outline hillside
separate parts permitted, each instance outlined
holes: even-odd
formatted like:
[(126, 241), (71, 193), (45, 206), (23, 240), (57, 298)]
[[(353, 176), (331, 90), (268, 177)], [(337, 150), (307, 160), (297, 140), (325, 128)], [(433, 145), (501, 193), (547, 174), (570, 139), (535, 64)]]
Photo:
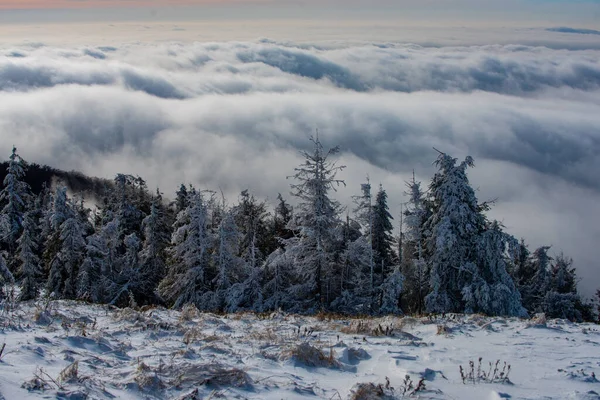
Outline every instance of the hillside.
[[(594, 375), (600, 371), (600, 333), (598, 325), (571, 323), (565, 320), (537, 321), (458, 315), (435, 318), (327, 319), (277, 313), (262, 315), (248, 313), (225, 315), (204, 314), (188, 307), (182, 312), (156, 308), (139, 311), (128, 309), (119, 310), (69, 301), (58, 301), (45, 304), (20, 303), (14, 311), (2, 313), (0, 341), (7, 344), (0, 358), (0, 393), (7, 399), (51, 398), (72, 399), (165, 399), (235, 398), (244, 399), (353, 399), (404, 398), (410, 398), (433, 399), (600, 399), (600, 384)], [(468, 379), (462, 380), (460, 370), (461, 365)], [(471, 360), (474, 377), (469, 378)], [(501, 360), (495, 373), (496, 360)]]
[[(55, 168), (49, 166), (32, 163), (27, 166), (27, 171), (24, 179), (30, 186), (34, 194), (39, 194), (45, 185), (50, 188), (54, 182), (59, 182), (68, 187), (71, 192), (76, 193), (82, 193), (94, 197), (99, 198), (105, 195), (109, 189), (113, 187), (113, 183), (111, 180), (87, 176), (80, 172), (76, 171), (66, 171)], [(6, 175), (9, 162), (5, 161), (0, 164), (0, 182), (3, 182)]]

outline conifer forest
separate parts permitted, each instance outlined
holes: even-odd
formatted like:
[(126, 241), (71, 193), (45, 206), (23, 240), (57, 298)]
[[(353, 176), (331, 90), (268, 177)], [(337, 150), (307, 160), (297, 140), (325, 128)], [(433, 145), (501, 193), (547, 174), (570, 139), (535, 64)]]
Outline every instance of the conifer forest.
[(289, 173), (290, 194), (279, 194), (275, 205), (255, 197), (250, 189), (242, 191), (237, 199), (228, 199), (216, 191), (183, 183), (175, 194), (165, 194), (148, 188), (144, 178), (120, 173), (112, 181), (88, 178), (76, 173), (53, 174), (51, 168), (27, 163), (14, 148), (5, 167), (3, 186), (0, 196), (2, 234), (0, 264), (3, 301), (26, 301), (40, 298), (67, 299), (125, 307), (159, 305), (178, 309), (191, 304), (201, 311), (220, 313), (281, 311), (301, 314), (332, 313), (351, 315), (478, 313), (493, 316), (525, 317), (544, 312), (547, 317), (581, 321), (595, 318), (592, 303), (579, 297), (573, 260), (564, 254), (553, 255), (549, 246), (530, 249), (525, 240), (510, 235), (499, 221), (490, 220), (486, 214), (494, 204), (479, 201), (467, 175), (476, 163), (470, 156), (461, 161), (443, 152), (433, 152), (436, 172), (429, 182), (407, 181), (405, 191), (407, 202), (401, 216), (401, 234), (395, 233), (385, 188), (364, 182), (345, 208), (334, 196), (337, 187), (344, 183), (344, 166), (336, 164), (337, 147), (326, 149), (318, 137), (311, 139), (312, 150), (301, 153), (305, 161)]

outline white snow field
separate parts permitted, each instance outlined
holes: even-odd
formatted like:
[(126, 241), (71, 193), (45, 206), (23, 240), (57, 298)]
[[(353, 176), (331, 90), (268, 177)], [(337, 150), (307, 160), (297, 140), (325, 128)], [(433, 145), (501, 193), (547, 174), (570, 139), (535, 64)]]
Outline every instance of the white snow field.
[[(247, 399), (384, 399), (405, 398), (441, 399), (600, 399), (600, 382), (595, 378), (600, 371), (600, 326), (591, 324), (575, 324), (563, 320), (537, 321), (485, 317), (477, 315), (448, 315), (444, 318), (327, 319), (277, 313), (261, 316), (248, 313), (221, 316), (199, 313), (190, 307), (181, 312), (157, 308), (142, 311), (111, 309), (107, 307), (67, 301), (46, 303), (21, 303), (15, 310), (1, 314), (0, 345), (7, 343), (0, 357), (0, 398), (21, 400), (31, 398), (88, 399), (204, 399), (228, 398)], [(405, 384), (407, 374), (412, 384)], [(466, 378), (463, 383), (460, 365)]]

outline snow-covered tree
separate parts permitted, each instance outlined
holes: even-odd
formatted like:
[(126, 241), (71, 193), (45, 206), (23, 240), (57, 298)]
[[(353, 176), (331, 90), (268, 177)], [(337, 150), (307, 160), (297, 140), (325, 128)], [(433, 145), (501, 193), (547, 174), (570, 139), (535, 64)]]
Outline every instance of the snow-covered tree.
[(206, 271), (210, 268), (211, 252), (213, 239), (212, 234), (209, 230), (209, 214), (202, 193), (195, 193), (190, 198), (188, 207), (178, 214), (176, 222), (177, 230), (172, 234), (170, 251), (172, 259), (166, 276), (159, 286), (159, 293), (167, 302), (177, 308), (181, 307), (186, 304), (193, 304), (202, 309), (208, 302), (205, 295), (209, 290), (209, 282), (207, 282)]
[(293, 209), (282, 196), (279, 192), (277, 199), (278, 199), (278, 202), (275, 208), (272, 223), (272, 235), (277, 243), (273, 246), (273, 250), (282, 246), (281, 240), (289, 239), (293, 236), (293, 232), (288, 227), (289, 224), (293, 217)]
[(139, 252), (141, 244), (140, 240), (134, 232), (124, 237), (123, 243), (124, 247), (124, 252), (119, 261), (119, 267), (112, 277), (110, 286), (108, 288), (109, 300), (109, 304), (122, 306), (130, 304), (132, 300), (137, 304), (135, 301), (136, 296), (139, 292), (138, 287), (141, 281), (141, 275), (139, 259)]
[(0, 201), (3, 206), (0, 212), (2, 240), (6, 245), (10, 253), (9, 265), (12, 267), (15, 263), (12, 256), (17, 248), (17, 241), (21, 235), (23, 227), (23, 218), (30, 200), (30, 186), (24, 181), (27, 166), (25, 162), (17, 153), (17, 149), (13, 147), (7, 169), (7, 173), (3, 182), (4, 186), (0, 193)]
[(107, 244), (101, 233), (96, 233), (87, 237), (86, 244), (85, 257), (78, 274), (77, 285), (77, 297), (78, 299), (91, 301), (97, 303), (103, 302), (107, 296), (103, 294), (101, 288), (107, 284), (101, 272), (109, 269), (106, 267), (108, 251)]
[(382, 303), (379, 312), (383, 314), (401, 314), (402, 312), (400, 305), (400, 298), (403, 288), (404, 277), (399, 268), (396, 268), (392, 273), (388, 275), (382, 285)]
[(20, 262), (19, 271), (21, 282), (20, 300), (31, 300), (37, 298), (42, 272), (40, 262), (38, 255), (39, 247), (39, 234), (34, 216), (35, 211), (33, 210), (25, 213), (23, 221), (23, 232), (17, 242), (18, 246), (17, 250), (18, 258)]
[(530, 256), (526, 248), (522, 248), (523, 255), (521, 257), (527, 256), (528, 257), (520, 261), (521, 264), (515, 272), (516, 278), (521, 294), (524, 307), (531, 313), (536, 313), (543, 312), (543, 304), (546, 293), (549, 291), (551, 262), (554, 260), (548, 253), (550, 246), (541, 246), (534, 251)]
[(421, 188), (421, 182), (415, 181), (414, 172), (412, 181), (406, 183), (408, 190), (404, 193), (409, 196), (408, 204), (403, 216), (403, 223), (406, 228), (404, 234), (406, 239), (404, 243), (405, 250), (403, 252), (405, 258), (400, 260), (402, 267), (403, 274), (405, 278), (404, 287), (403, 300), (408, 310), (421, 314), (424, 310), (424, 299), (429, 287), (429, 275), (425, 255), (424, 240), (425, 236), (424, 225), (427, 219), (427, 211), (425, 201), (425, 196)]
[(484, 228), (485, 220), (479, 211), (479, 206), (474, 192), (467, 178), (466, 169), (474, 165), (472, 157), (468, 157), (461, 163), (457, 165), (457, 159), (441, 152), (435, 164), (440, 169), (434, 176), (430, 186), (433, 210), (425, 226), (429, 233), (427, 240), (427, 249), (431, 255), (430, 292), (425, 298), (426, 310), (434, 313), (461, 312), (465, 311), (462, 289), (470, 283), (476, 266), (477, 238)]
[(574, 321), (582, 321), (583, 317), (587, 310), (577, 291), (576, 278), (576, 270), (572, 265), (573, 261), (562, 254), (557, 256), (549, 272), (547, 291), (543, 299), (541, 307), (548, 317), (553, 318), (562, 318)]
[(491, 315), (517, 316), (523, 317), (528, 315), (521, 303), (521, 297), (512, 278), (508, 273), (506, 261), (508, 258), (507, 251), (509, 247), (509, 242), (517, 240), (503, 232), (495, 220), (479, 235), (477, 246), (478, 255), (477, 268), (472, 270), (472, 275), (470, 283), (464, 286), (462, 291), (465, 302), (465, 311), (469, 313), (479, 312)]
[(343, 268), (342, 267), (341, 292), (340, 296), (336, 298), (331, 307), (334, 311), (350, 314), (362, 314), (373, 312), (373, 292), (369, 283), (372, 263), (371, 254), (371, 244), (366, 235), (360, 235), (356, 238), (348, 236), (346, 247), (341, 256)]
[(336, 173), (345, 167), (334, 164), (328, 159), (339, 151), (337, 147), (325, 152), (319, 138), (310, 138), (314, 145), (313, 153), (301, 152), (306, 161), (295, 169), (294, 179), (296, 183), (292, 184), (292, 193), (299, 201), (294, 218), (290, 224), (290, 228), (297, 232), (297, 236), (286, 241), (286, 251), (289, 257), (293, 259), (296, 272), (299, 277), (299, 282), (290, 289), (299, 302), (298, 308), (313, 309), (324, 308), (327, 304), (327, 289), (329, 279), (333, 278), (333, 254), (336, 239), (335, 235), (339, 222), (340, 204), (329, 196), (329, 192), (345, 182), (336, 178)]
[(241, 283), (247, 277), (246, 265), (243, 259), (238, 256), (241, 235), (235, 222), (234, 213), (230, 210), (225, 213), (219, 226), (217, 238), (218, 242), (214, 256), (214, 263), (216, 267), (217, 274), (213, 282), (214, 290), (211, 308), (218, 311), (223, 311), (234, 312), (242, 300), (240, 296), (243, 291), (236, 286), (236, 293), (231, 292), (232, 285)]
[(88, 300), (98, 303), (107, 303), (111, 301), (111, 289), (115, 281), (115, 276), (118, 272), (117, 266), (119, 255), (118, 249), (120, 242), (118, 238), (119, 234), (119, 224), (117, 219), (114, 219), (105, 225), (97, 228), (97, 232), (87, 237), (86, 241), (85, 256), (78, 275), (77, 288), (77, 295), (79, 299)]
[(140, 260), (140, 281), (137, 286), (140, 294), (143, 298), (137, 300), (143, 303), (155, 301), (154, 297), (154, 293), (160, 282), (166, 272), (166, 249), (168, 246), (170, 233), (160, 192), (157, 190), (156, 196), (153, 199), (149, 215), (143, 220), (142, 225), (144, 236), (144, 242), (139, 256)]
[(189, 203), (189, 196), (188, 191), (185, 185), (181, 184), (179, 189), (176, 193), (175, 205), (175, 209), (176, 213), (178, 213), (182, 211), (188, 207)]
[(288, 289), (296, 283), (295, 279), (293, 259), (289, 257), (284, 249), (278, 248), (266, 258), (264, 269), (264, 284), (262, 288), (262, 295), (264, 299), (263, 310), (291, 309), (295, 302), (295, 299), (290, 294)]
[(373, 204), (372, 229), (372, 243), (374, 254), (374, 263), (379, 274), (380, 281), (386, 280), (387, 275), (391, 272), (391, 268), (394, 264), (394, 250), (393, 252), (394, 239), (392, 234), (393, 228), (392, 222), (393, 218), (389, 211), (387, 203), (387, 194), (381, 185), (380, 185)]
[(62, 223), (60, 229), (60, 249), (52, 261), (47, 284), (48, 293), (53, 294), (56, 298), (75, 299), (77, 296), (77, 279), (79, 271), (79, 267), (83, 260), (85, 248), (85, 242), (80, 221), (75, 216), (71, 216)]
[[(368, 261), (368, 284), (370, 301), (369, 308), (372, 312), (375, 306), (376, 289), (375, 262), (375, 258), (373, 242), (373, 220), (374, 220), (372, 203), (371, 186), (367, 176), (367, 182), (361, 185), (361, 195), (353, 197), (356, 207), (354, 210), (356, 221), (361, 225), (365, 240), (359, 243), (366, 242), (367, 246), (363, 258)], [(353, 251), (353, 246), (349, 245), (346, 249)], [(346, 257), (356, 258), (350, 254), (346, 254)]]
[(15, 280), (13, 275), (8, 268), (5, 257), (4, 252), (0, 252), (0, 284), (4, 285), (5, 284), (10, 284), (14, 283)]
[(243, 258), (251, 270), (258, 267), (264, 262), (265, 256), (269, 251), (271, 245), (267, 225), (267, 219), (268, 215), (266, 202), (258, 202), (253, 195), (249, 194), (248, 189), (241, 192), (239, 204), (234, 207), (232, 211), (240, 234), (239, 255)]

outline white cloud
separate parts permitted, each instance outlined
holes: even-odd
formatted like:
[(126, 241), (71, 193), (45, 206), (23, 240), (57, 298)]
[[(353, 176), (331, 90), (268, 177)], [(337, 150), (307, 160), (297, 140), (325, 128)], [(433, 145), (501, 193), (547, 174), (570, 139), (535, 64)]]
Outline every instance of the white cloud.
[(549, 244), (575, 258), (586, 294), (600, 285), (597, 271), (600, 206), (600, 84), (600, 51), (591, 49), (576, 51), (509, 45), (433, 48), (395, 44), (305, 44), (262, 42), (244, 42), (146, 45), (115, 45), (111, 48), (15, 46), (0, 51), (0, 152), (7, 154), (14, 143), (27, 160), (106, 177), (122, 172), (138, 174), (170, 194), (182, 181), (213, 189), (222, 189), (233, 201), (240, 190), (247, 188), (273, 200), (278, 192), (289, 193), (288, 176), (300, 160), (297, 151), (310, 146), (306, 138), (318, 127), (326, 144), (340, 144), (347, 169), (341, 175), (349, 184), (337, 194), (347, 203), (367, 174), (387, 188), (394, 215), (403, 200), (404, 182), (413, 170), (426, 182), (433, 172), (434, 146), (457, 157), (474, 156), (477, 166), (470, 174), (481, 199), (500, 199), (491, 216), (503, 220), (511, 233), (524, 237), (534, 245)]

